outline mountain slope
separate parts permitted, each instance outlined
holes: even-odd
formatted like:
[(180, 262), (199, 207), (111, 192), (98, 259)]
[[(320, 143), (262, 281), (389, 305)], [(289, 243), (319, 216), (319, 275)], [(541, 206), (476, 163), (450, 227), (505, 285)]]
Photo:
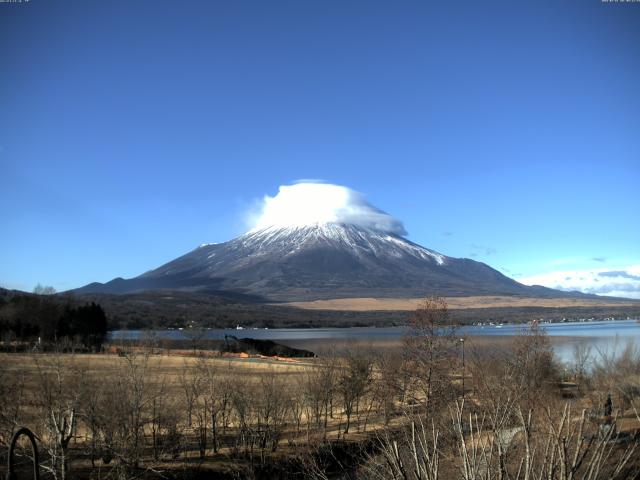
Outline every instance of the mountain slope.
[(471, 260), (448, 257), (414, 243), (396, 234), (344, 223), (319, 223), (308, 225), (256, 229), (230, 241), (219, 244), (206, 244), (160, 267), (130, 280), (116, 279), (105, 284), (94, 283), (77, 290), (79, 292), (123, 293), (156, 289), (165, 289), (190, 291), (237, 292), (242, 295), (283, 301), (357, 297), (413, 297), (433, 294), (451, 296), (486, 295), (570, 296), (570, 294), (540, 287), (525, 286), (505, 276), (485, 264)]

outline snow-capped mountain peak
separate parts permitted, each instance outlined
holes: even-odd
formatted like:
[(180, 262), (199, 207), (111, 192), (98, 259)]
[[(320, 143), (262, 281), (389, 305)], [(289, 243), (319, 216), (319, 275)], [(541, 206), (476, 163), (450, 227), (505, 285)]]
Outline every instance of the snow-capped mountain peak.
[(430, 259), (441, 265), (445, 263), (447, 257), (439, 253), (415, 244), (400, 236), (392, 233), (351, 224), (328, 222), (317, 222), (310, 224), (284, 227), (275, 225), (259, 228), (255, 228), (238, 238), (245, 246), (258, 249), (263, 251), (272, 247), (289, 249), (292, 253), (315, 242), (349, 250), (356, 255), (390, 255), (394, 257), (411, 256), (423, 259)]

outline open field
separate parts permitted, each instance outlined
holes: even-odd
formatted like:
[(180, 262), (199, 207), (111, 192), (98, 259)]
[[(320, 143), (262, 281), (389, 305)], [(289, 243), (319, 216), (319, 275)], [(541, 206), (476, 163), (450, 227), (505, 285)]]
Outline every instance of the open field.
[[(325, 356), (334, 354), (341, 355), (353, 350), (369, 351), (378, 354), (401, 354), (404, 347), (404, 341), (402, 337), (392, 338), (342, 338), (320, 339), (288, 339), (278, 340), (279, 343), (292, 347), (311, 351), (321, 356)], [(465, 336), (465, 345), (471, 352), (475, 349), (482, 350), (496, 349), (500, 350), (510, 348), (515, 337), (507, 335), (502, 336)], [(560, 336), (549, 336), (548, 341), (551, 346), (578, 341), (582, 337)]]
[[(13, 424), (2, 422), (13, 415), (16, 424), (31, 427), (39, 440), (44, 458), (60, 455), (49, 418), (74, 418), (73, 443), (67, 448), (65, 460), (78, 478), (88, 478), (94, 470), (136, 471), (143, 476), (160, 472), (164, 478), (172, 478), (185, 470), (216, 472), (216, 478), (227, 478), (225, 472), (232, 471), (230, 479), (247, 469), (262, 468), (298, 455), (303, 446), (325, 440), (343, 440), (349, 430), (349, 442), (365, 441), (373, 429), (382, 427), (379, 398), (367, 389), (350, 397), (346, 413), (341, 410), (338, 391), (332, 391), (346, 364), (337, 358), (323, 361), (317, 359), (281, 360), (259, 357), (242, 358), (222, 356), (211, 351), (171, 351), (132, 345), (125, 354), (0, 353), (0, 389), (7, 400), (0, 408), (0, 450), (7, 445)], [(374, 382), (373, 357), (367, 361), (367, 376)], [(324, 381), (330, 381), (331, 398), (323, 389)], [(396, 424), (398, 419), (387, 418), (387, 425)]]
[[(150, 378), (154, 379), (162, 377), (169, 380), (169, 385), (174, 385), (178, 376), (184, 371), (197, 366), (204, 361), (207, 365), (217, 369), (231, 371), (235, 374), (245, 376), (255, 375), (267, 370), (280, 374), (295, 374), (303, 372), (314, 365), (308, 360), (286, 362), (262, 358), (202, 357), (191, 354), (164, 354), (148, 354), (146, 367)], [(61, 367), (66, 370), (87, 376), (105, 376), (118, 372), (123, 363), (123, 358), (117, 355), (105, 354), (61, 354), (23, 354), (0, 353), (0, 361), (5, 372), (19, 372), (28, 376), (35, 376), (39, 368), (52, 369), (59, 361)]]
[[(478, 426), (485, 431), (478, 436), (490, 447), (505, 438), (517, 445), (505, 460), (510, 469), (518, 466), (523, 441), (518, 413), (530, 409), (541, 431), (549, 431), (547, 422), (559, 422), (563, 409), (570, 408), (570, 423), (579, 422), (582, 409), (590, 422), (584, 428), (593, 433), (603, 421), (601, 409), (606, 393), (613, 390), (617, 430), (625, 439), (611, 461), (630, 444), (635, 448), (634, 437), (639, 424), (633, 408), (640, 405), (620, 387), (627, 384), (634, 396), (640, 381), (637, 373), (640, 357), (630, 356), (627, 363), (612, 364), (591, 377), (579, 369), (561, 372), (551, 361), (549, 345), (567, 338), (530, 335), (517, 337), (468, 337), (466, 364), (461, 363), (459, 338), (454, 335), (448, 338), (435, 337), (432, 344), (399, 339), (390, 342), (326, 340), (294, 344), (320, 353), (318, 358), (278, 360), (273, 358), (224, 356), (213, 350), (173, 349), (150, 343), (113, 345), (103, 354), (0, 353), (0, 391), (6, 401), (0, 405), (0, 456), (6, 458), (3, 451), (16, 425), (26, 425), (37, 434), (47, 478), (59, 478), (64, 465), (73, 474), (66, 478), (162, 478), (169, 479), (220, 478), (305, 478), (318, 479), (341, 478), (346, 468), (357, 479), (393, 478), (384, 454), (392, 438), (398, 441), (402, 453), (412, 449), (406, 431), (415, 421), (426, 422), (441, 431), (443, 438), (440, 479), (459, 478), (460, 463), (456, 440), (466, 426), (454, 412), (480, 413), (490, 419), (497, 409), (511, 412), (498, 423)], [(68, 437), (58, 435), (58, 426), (73, 424)], [(372, 472), (383, 471), (383, 477), (369, 476)]]
[[(620, 299), (562, 298), (538, 298), (507, 296), (472, 296), (468, 297), (444, 297), (449, 309), (455, 310), (466, 309), (537, 307), (552, 308), (585, 307), (616, 307), (627, 306), (636, 307), (640, 305), (639, 301)], [(421, 298), (342, 298), (338, 299), (320, 300), (302, 302), (291, 302), (286, 305), (313, 310), (358, 311), (413, 311), (425, 299)]]

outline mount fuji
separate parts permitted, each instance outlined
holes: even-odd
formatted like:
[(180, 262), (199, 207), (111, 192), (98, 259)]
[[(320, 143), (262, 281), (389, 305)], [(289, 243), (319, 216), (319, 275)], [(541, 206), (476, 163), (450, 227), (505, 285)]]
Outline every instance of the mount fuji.
[(148, 290), (176, 290), (206, 293), (232, 292), (260, 297), (272, 301), (294, 301), (337, 298), (366, 297), (395, 297), (406, 298), (430, 295), (457, 296), (486, 295), (571, 296), (565, 292), (560, 292), (542, 287), (531, 287), (520, 284), (483, 263), (463, 258), (452, 258), (414, 243), (397, 233), (370, 226), (328, 221), (305, 224), (260, 226), (230, 241), (218, 244), (205, 244), (178, 258), (132, 279), (118, 278), (104, 284), (93, 283), (79, 289), (76, 293), (130, 293)]
[(370, 204), (363, 194), (341, 185), (308, 182), (281, 187), (274, 197), (265, 196), (260, 210), (255, 216), (252, 229), (237, 238), (218, 244), (205, 244), (178, 258), (132, 279), (117, 278), (104, 284), (93, 283), (79, 289), (76, 293), (99, 293), (118, 294), (154, 290), (168, 290), (239, 296), (260, 301), (298, 301), (365, 297), (410, 298), (431, 295), (452, 296), (513, 295), (536, 297), (564, 297), (580, 295), (534, 286), (525, 286), (483, 263), (464, 258), (449, 257), (407, 240), (405, 227), (400, 220)]

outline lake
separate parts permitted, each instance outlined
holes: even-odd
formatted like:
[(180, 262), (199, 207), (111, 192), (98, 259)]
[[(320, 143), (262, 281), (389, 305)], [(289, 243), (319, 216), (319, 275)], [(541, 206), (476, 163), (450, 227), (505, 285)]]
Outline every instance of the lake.
[[(613, 353), (622, 349), (630, 341), (640, 346), (640, 323), (636, 320), (617, 320), (613, 321), (594, 321), (540, 324), (549, 337), (561, 337), (552, 342), (555, 353), (562, 361), (571, 362), (574, 345), (585, 340), (592, 348), (594, 353), (601, 352)], [(350, 328), (266, 329), (208, 329), (198, 333), (201, 339), (223, 339), (226, 334), (241, 338), (266, 339), (276, 341), (290, 341), (329, 340), (333, 339), (348, 340), (396, 341), (408, 331), (406, 327), (354, 327)], [(517, 335), (530, 327), (525, 324), (507, 324), (503, 325), (465, 326), (458, 329), (459, 336), (510, 336)], [(151, 333), (159, 339), (187, 340), (191, 336), (189, 330), (161, 330), (152, 332), (140, 330), (119, 330), (110, 333), (110, 340), (115, 341), (119, 339), (138, 340)]]

